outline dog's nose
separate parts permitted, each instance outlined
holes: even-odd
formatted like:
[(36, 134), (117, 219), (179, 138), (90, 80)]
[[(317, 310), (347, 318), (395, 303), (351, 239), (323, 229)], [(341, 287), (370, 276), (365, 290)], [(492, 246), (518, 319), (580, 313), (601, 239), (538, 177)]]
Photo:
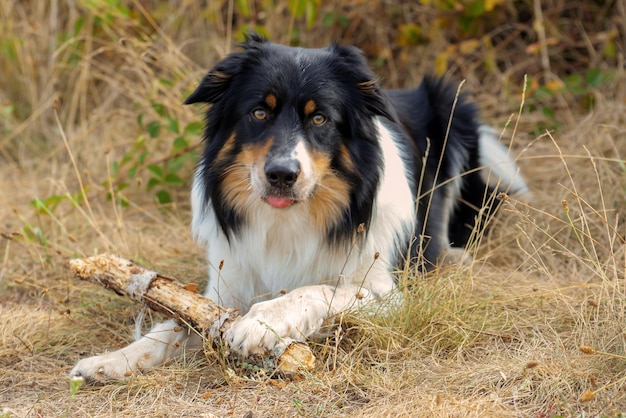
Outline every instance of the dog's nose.
[(265, 169), (265, 173), (267, 180), (271, 186), (290, 187), (295, 183), (301, 170), (299, 161), (295, 159), (291, 159), (287, 160), (280, 160), (267, 163)]

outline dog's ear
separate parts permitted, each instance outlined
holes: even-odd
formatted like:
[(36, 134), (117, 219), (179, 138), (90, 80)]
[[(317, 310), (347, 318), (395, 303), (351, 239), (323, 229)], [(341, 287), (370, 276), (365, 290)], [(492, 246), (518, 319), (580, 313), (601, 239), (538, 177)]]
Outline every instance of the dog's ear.
[(333, 44), (330, 48), (340, 59), (342, 66), (341, 72), (350, 78), (347, 81), (355, 84), (360, 94), (366, 109), (374, 115), (379, 115), (394, 121), (392, 111), (380, 87), (377, 77), (373, 74), (366, 61), (361, 51), (357, 47)]
[(202, 80), (198, 86), (184, 102), (185, 105), (197, 103), (205, 103), (212, 104), (219, 100), (223, 95), (229, 86), (233, 77), (241, 71), (242, 65), (246, 55), (242, 53), (233, 53), (221, 61), (212, 69), (208, 73)]
[(239, 45), (244, 50), (230, 54), (216, 65), (203, 79), (199, 85), (195, 90), (184, 102), (185, 105), (196, 103), (207, 103), (212, 104), (219, 100), (228, 88), (231, 83), (233, 77), (237, 75), (242, 69), (246, 60), (257, 51), (261, 48), (262, 45), (268, 43), (266, 39), (256, 33), (250, 32), (245, 35), (245, 41)]

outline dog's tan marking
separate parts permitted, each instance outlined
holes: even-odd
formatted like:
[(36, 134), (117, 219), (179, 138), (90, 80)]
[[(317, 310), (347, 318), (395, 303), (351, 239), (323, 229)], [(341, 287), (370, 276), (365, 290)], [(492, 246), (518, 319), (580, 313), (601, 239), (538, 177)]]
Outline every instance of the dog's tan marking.
[(250, 180), (250, 175), (252, 168), (255, 164), (262, 164), (273, 142), (272, 138), (261, 144), (251, 144), (245, 145), (236, 157), (234, 163), (225, 171), (221, 185), (222, 198), (236, 211), (242, 215), (250, 205), (250, 199), (252, 191)]
[(330, 167), (330, 157), (322, 152), (315, 151), (311, 153), (313, 163), (312, 167), (318, 182), (317, 190), (310, 199), (310, 213), (313, 220), (322, 230), (327, 230), (338, 223), (349, 206), (350, 198), (350, 185), (343, 179), (338, 176)]
[(317, 108), (316, 102), (314, 100), (310, 100), (308, 101), (307, 101), (304, 107), (304, 114), (307, 116), (311, 115)]
[(248, 144), (243, 147), (241, 153), (238, 155), (236, 160), (241, 162), (245, 164), (251, 165), (255, 163), (260, 163), (265, 160), (266, 156), (270, 149), (273, 143), (273, 139), (270, 138), (262, 143), (254, 144)]
[(347, 170), (352, 173), (356, 171), (355, 169), (354, 162), (346, 145), (342, 144), (339, 149), (340, 154), (339, 158)]
[(271, 110), (274, 110), (277, 104), (277, 99), (275, 95), (271, 93), (269, 93), (265, 98), (265, 102)]
[(236, 133), (233, 132), (221, 148), (216, 157), (215, 163), (219, 166), (221, 162), (225, 161), (234, 148), (235, 144), (236, 137)]

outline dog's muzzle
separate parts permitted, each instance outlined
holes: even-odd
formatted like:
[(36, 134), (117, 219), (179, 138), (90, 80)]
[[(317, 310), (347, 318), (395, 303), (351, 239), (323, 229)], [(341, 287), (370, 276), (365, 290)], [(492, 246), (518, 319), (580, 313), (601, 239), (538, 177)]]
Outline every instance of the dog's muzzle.
[(276, 208), (285, 208), (292, 205), (295, 201), (294, 191), (293, 189), (301, 173), (301, 167), (300, 162), (296, 159), (278, 159), (276, 160), (268, 161), (265, 166), (265, 175), (269, 188), (266, 198), (267, 203)]

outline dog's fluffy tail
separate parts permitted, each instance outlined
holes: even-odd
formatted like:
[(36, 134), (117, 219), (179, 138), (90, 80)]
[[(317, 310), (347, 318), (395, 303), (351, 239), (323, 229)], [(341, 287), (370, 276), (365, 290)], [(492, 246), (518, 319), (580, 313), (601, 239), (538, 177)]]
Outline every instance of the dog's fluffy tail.
[(523, 195), (528, 193), (528, 189), (516, 163), (511, 158), (507, 149), (499, 140), (495, 129), (485, 125), (478, 127), (479, 137), (479, 163), (481, 167), (480, 175), (484, 182), (492, 189), (503, 191), (510, 194)]
[(460, 201), (453, 215), (450, 225), (449, 234), (451, 242), (458, 246), (466, 246), (470, 240), (477, 222), (479, 230), (485, 229), (485, 223), (493, 214), (501, 202), (495, 197), (501, 192), (526, 198), (529, 194), (527, 186), (516, 163), (512, 159), (506, 146), (499, 141), (496, 129), (482, 125), (477, 128), (478, 138), (478, 148), (470, 156), (470, 172), (463, 177), (463, 184), (460, 191)]

